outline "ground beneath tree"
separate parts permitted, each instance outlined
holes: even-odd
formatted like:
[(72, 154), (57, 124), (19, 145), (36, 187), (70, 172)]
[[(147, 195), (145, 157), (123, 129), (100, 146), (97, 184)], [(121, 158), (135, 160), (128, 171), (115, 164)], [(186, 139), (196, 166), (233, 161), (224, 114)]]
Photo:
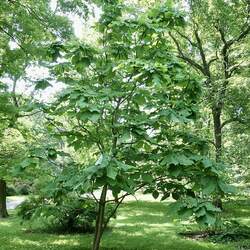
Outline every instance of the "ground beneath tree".
[[(167, 200), (162, 202), (134, 200), (123, 203), (118, 211), (116, 219), (112, 219), (108, 229), (104, 233), (102, 243), (102, 250), (184, 250), (250, 250), (250, 240), (231, 241), (221, 242), (212, 242), (205, 238), (197, 240), (178, 234), (187, 230), (199, 231), (198, 227), (189, 223), (188, 221), (181, 221), (178, 216), (174, 215), (171, 207), (172, 202)], [(10, 217), (0, 221), (0, 250), (42, 250), (46, 249), (57, 250), (89, 250), (91, 247), (93, 236), (92, 234), (55, 234), (41, 233), (35, 230), (30, 230), (30, 224), (21, 223), (21, 220), (16, 215), (15, 211), (10, 211)], [(231, 201), (225, 202), (225, 209), (223, 212), (223, 216), (237, 221), (242, 224), (249, 225), (250, 211), (250, 207), (249, 200), (241, 200), (237, 201)], [(21, 201), (26, 198), (18, 199), (9, 196), (8, 201), (17, 205), (17, 200)], [(142, 197), (136, 195), (137, 199)], [(231, 229), (230, 233), (234, 233)], [(41, 225), (38, 224), (33, 227)]]

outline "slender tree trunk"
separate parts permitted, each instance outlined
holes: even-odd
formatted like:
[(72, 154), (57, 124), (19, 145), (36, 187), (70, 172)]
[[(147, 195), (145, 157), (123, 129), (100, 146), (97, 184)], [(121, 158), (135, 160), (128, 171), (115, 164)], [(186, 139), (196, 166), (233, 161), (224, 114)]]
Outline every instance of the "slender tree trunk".
[(220, 161), (222, 152), (222, 135), (221, 118), (221, 108), (215, 107), (212, 111), (213, 118), (214, 132), (214, 138), (215, 148), (216, 160), (217, 162)]
[(7, 197), (6, 188), (6, 181), (2, 179), (0, 179), (0, 218), (4, 218), (8, 217), (8, 215), (6, 203), (6, 195)]
[[(212, 110), (213, 117), (214, 133), (215, 155), (216, 153), (216, 162), (218, 162), (221, 160), (222, 152), (222, 134), (221, 117), (222, 109), (219, 107), (214, 107)], [(223, 209), (223, 205), (222, 201), (221, 196), (217, 196), (214, 200), (213, 203), (214, 205), (222, 210)]]
[(105, 185), (102, 190), (102, 191), (98, 206), (98, 212), (96, 220), (95, 233), (92, 250), (99, 250), (101, 238), (104, 230), (104, 221), (105, 209), (106, 201), (107, 189), (107, 185)]

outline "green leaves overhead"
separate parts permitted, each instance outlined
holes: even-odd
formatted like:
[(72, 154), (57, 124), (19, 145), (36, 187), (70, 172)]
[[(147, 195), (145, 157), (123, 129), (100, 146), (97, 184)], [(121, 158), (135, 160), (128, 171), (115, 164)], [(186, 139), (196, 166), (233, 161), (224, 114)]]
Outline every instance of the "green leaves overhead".
[(216, 223), (218, 218), (218, 213), (222, 211), (211, 203), (201, 198), (197, 198), (187, 197), (181, 199), (176, 203), (172, 205), (173, 208), (180, 216), (185, 218), (192, 217), (198, 222), (207, 226), (211, 226), (215, 224)]
[(115, 180), (118, 173), (118, 170), (115, 166), (109, 165), (107, 169), (107, 177), (111, 178), (111, 179)]
[(153, 178), (150, 174), (144, 173), (142, 173), (142, 179), (144, 182), (149, 184), (153, 182)]
[(79, 47), (72, 52), (73, 55), (71, 60), (72, 64), (76, 67), (76, 70), (81, 74), (85, 67), (87, 67), (93, 62), (96, 51), (95, 49), (87, 45), (82, 44), (84, 45), (79, 45)]
[(183, 154), (179, 153), (171, 153), (167, 155), (166, 155), (163, 159), (161, 163), (163, 165), (167, 164), (180, 165), (189, 166), (187, 165), (191, 165), (195, 162), (193, 160)]

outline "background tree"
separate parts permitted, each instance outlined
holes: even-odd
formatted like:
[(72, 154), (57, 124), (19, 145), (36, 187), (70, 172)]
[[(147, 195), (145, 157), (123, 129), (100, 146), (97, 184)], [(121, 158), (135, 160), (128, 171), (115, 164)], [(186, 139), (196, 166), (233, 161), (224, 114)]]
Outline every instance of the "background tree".
[[(0, 89), (0, 113), (1, 117), (0, 130), (1, 146), (3, 143), (3, 139), (5, 135), (6, 128), (8, 128), (10, 124), (10, 122), (13, 118), (15, 116), (16, 112), (15, 106), (11, 103), (9, 94), (5, 92), (5, 90), (6, 86), (2, 84), (2, 89)], [(6, 207), (6, 182), (4, 178), (5, 174), (2, 173), (3, 171), (6, 172), (5, 166), (2, 166), (2, 164), (0, 164), (0, 213), (0, 217), (7, 217), (8, 215)], [(8, 154), (13, 154), (13, 151), (10, 152), (5, 156), (6, 151), (2, 151), (4, 152), (1, 152), (1, 160), (4, 164), (6, 159), (8, 159), (10, 155)]]
[(1, 178), (0, 183), (0, 217), (4, 218), (8, 216), (6, 205), (6, 196), (7, 192), (6, 191), (7, 187), (6, 182), (11, 180), (11, 179), (13, 168), (18, 161), (19, 160), (23, 157), (23, 153), (25, 152), (25, 146), (21, 144), (23, 144), (23, 140), (22, 135), (19, 134), (18, 131), (11, 129), (6, 129), (2, 135), (1, 134), (0, 153), (0, 174)]
[[(177, 50), (180, 58), (197, 71), (200, 76), (204, 79), (205, 96), (204, 102), (211, 112), (212, 118), (214, 139), (215, 153), (217, 161), (221, 160), (223, 144), (222, 136), (226, 126), (233, 122), (245, 122), (242, 118), (243, 113), (249, 117), (249, 113), (240, 104), (242, 101), (235, 103), (236, 99), (231, 98), (232, 91), (239, 91), (238, 86), (234, 85), (235, 79), (244, 69), (248, 67), (249, 49), (249, 36), (250, 31), (249, 16), (250, 6), (248, 1), (223, 1), (219, 0), (209, 1), (181, 1), (180, 3), (183, 7), (186, 14), (187, 23), (185, 28), (176, 29), (170, 33)], [(242, 95), (243, 102), (247, 102), (246, 96)], [(228, 113), (229, 107), (233, 108), (234, 112)]]
[[(20, 93), (20, 90), (24, 90), (27, 84), (33, 83), (32, 89), (44, 89), (50, 85), (46, 79), (38, 79), (34, 83), (31, 79), (27, 79), (27, 69), (33, 65), (41, 65), (45, 61), (47, 48), (52, 42), (59, 41), (63, 41), (72, 36), (72, 29), (67, 18), (51, 10), (50, 5), (50, 1), (21, 1), (11, 1), (5, 0), (0, 2), (0, 44), (1, 48), (0, 53), (0, 99), (1, 129), (0, 134), (4, 134), (7, 129), (11, 128), (19, 130), (20, 121), (19, 117), (25, 117), (33, 114), (32, 111), (37, 105), (32, 96), (28, 96)], [(0, 178), (2, 189), (0, 195), (4, 204), (6, 193), (6, 182), (1, 174)], [(75, 6), (64, 6), (58, 2), (58, 11), (74, 10)], [(7, 166), (0, 165), (1, 170)], [(6, 215), (5, 210), (1, 213)]]

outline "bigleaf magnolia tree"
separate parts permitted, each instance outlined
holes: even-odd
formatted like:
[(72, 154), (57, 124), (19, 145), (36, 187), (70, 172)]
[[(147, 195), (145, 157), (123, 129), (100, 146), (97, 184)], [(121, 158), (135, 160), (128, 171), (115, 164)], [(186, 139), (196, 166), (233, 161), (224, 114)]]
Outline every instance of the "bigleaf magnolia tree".
[[(49, 52), (55, 62), (52, 70), (57, 78), (68, 86), (61, 94), (53, 105), (46, 110), (50, 116), (49, 122), (60, 128), (57, 134), (66, 138), (69, 146), (80, 152), (91, 149), (92, 153), (92, 161), (77, 168), (77, 172), (65, 178), (67, 187), (79, 190), (83, 193), (92, 193), (98, 205), (98, 209), (93, 246), (93, 250), (99, 250), (101, 237), (112, 215), (108, 218), (104, 217), (106, 204), (116, 200), (113, 215), (126, 196), (144, 187), (156, 198), (160, 195), (164, 200), (171, 194), (174, 199), (178, 200), (180, 213), (187, 213), (196, 216), (197, 220), (207, 224), (213, 224), (215, 220), (215, 214), (219, 209), (213, 206), (208, 200), (213, 192), (225, 192), (225, 185), (219, 178), (219, 173), (215, 163), (206, 158), (206, 151), (205, 142), (197, 138), (189, 133), (188, 126), (197, 118), (197, 103), (200, 90), (199, 84), (187, 71), (184, 65), (177, 60), (172, 54), (168, 39), (167, 32), (176, 26), (182, 25), (183, 19), (178, 13), (174, 12), (165, 4), (155, 6), (145, 13), (138, 14), (135, 10), (128, 8), (119, 1), (101, 1), (102, 15), (95, 27), (98, 32), (99, 41), (95, 47), (83, 42), (76, 42), (69, 44), (56, 44)], [(115, 198), (108, 198), (107, 193), (109, 189)], [(94, 190), (100, 190), (100, 197), (94, 194)], [(64, 123), (65, 119), (69, 119), (71, 123)], [(64, 58), (57, 60), (55, 55)]]

